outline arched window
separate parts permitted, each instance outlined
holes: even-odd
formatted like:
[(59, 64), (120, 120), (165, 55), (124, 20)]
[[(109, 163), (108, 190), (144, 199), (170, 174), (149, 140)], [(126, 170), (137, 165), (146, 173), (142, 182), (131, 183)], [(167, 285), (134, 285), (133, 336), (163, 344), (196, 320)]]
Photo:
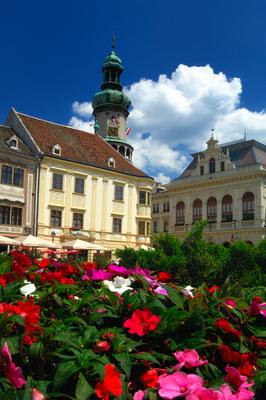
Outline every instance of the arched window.
[(207, 218), (208, 222), (217, 222), (217, 202), (216, 198), (212, 197), (208, 199), (207, 204)]
[(176, 225), (184, 225), (185, 223), (185, 205), (183, 201), (181, 201), (177, 203), (176, 208)]
[(202, 219), (202, 201), (200, 199), (196, 199), (193, 203), (193, 222), (195, 222), (201, 219)]
[(125, 156), (125, 147), (124, 146), (120, 146), (119, 149), (119, 153), (123, 156)]
[(209, 163), (209, 173), (212, 174), (210, 173), (215, 173), (215, 158), (210, 158)]
[(246, 192), (243, 196), (243, 202), (242, 200), (243, 208), (243, 220), (253, 220), (254, 218), (254, 194), (251, 192)]
[(231, 196), (229, 195), (227, 195), (223, 197), (222, 202), (222, 222), (231, 222), (233, 219), (233, 208), (232, 210), (233, 205), (233, 201)]

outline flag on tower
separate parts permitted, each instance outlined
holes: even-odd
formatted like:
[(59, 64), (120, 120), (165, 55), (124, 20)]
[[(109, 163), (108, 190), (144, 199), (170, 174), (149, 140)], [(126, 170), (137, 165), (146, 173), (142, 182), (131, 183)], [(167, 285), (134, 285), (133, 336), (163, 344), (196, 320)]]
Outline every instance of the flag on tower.
[(131, 130), (131, 128), (127, 128), (126, 133), (126, 135), (130, 135), (129, 134)]

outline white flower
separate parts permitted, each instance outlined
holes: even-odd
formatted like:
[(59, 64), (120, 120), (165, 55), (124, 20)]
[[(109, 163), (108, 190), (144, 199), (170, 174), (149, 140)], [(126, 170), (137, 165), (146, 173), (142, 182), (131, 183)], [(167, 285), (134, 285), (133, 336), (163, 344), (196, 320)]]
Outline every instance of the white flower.
[(25, 285), (20, 288), (20, 292), (25, 296), (28, 296), (36, 291), (36, 286), (30, 282), (26, 280), (23, 282), (26, 283)]
[(193, 290), (195, 289), (191, 286), (189, 285), (187, 286), (181, 291), (183, 295), (193, 298), (194, 298), (194, 296), (192, 292), (192, 290)]
[(132, 290), (134, 289), (130, 287), (131, 283), (131, 279), (129, 278), (125, 278), (118, 276), (116, 277), (115, 277), (113, 281), (104, 280), (104, 286), (108, 287), (109, 290), (113, 292), (116, 292), (120, 294), (124, 293), (127, 290)]

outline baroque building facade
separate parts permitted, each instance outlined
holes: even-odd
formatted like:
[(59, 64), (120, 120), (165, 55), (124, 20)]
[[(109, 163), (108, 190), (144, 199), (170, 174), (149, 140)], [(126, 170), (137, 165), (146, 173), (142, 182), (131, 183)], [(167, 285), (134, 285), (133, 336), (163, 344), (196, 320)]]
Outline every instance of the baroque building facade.
[(193, 160), (180, 176), (166, 185), (161, 186), (157, 185), (153, 195), (153, 232), (170, 232), (175, 234), (182, 240), (195, 222), (201, 219), (207, 220), (208, 224), (204, 231), (206, 239), (211, 242), (217, 242), (228, 245), (235, 240), (240, 239), (254, 244), (265, 237), (266, 226), (265, 222), (266, 216), (266, 146), (254, 140), (243, 140), (221, 145), (212, 136), (208, 142), (206, 150), (192, 155)]
[(6, 121), (7, 129), (12, 129), (38, 162), (36, 170), (36, 191), (37, 195), (36, 212), (36, 228), (35, 233), (46, 239), (59, 242), (79, 238), (97, 243), (110, 250), (125, 246), (137, 247), (143, 244), (150, 245), (151, 201), (153, 185), (153, 179), (132, 165), (132, 147), (126, 140), (127, 133), (126, 122), (130, 100), (123, 94), (120, 79), (123, 66), (113, 47), (112, 51), (106, 58), (103, 65), (103, 78), (102, 91), (94, 96), (93, 103), (95, 120), (95, 134), (86, 132), (67, 126), (61, 125), (24, 114), (12, 109)]
[(35, 224), (36, 194), (35, 190), (36, 182), (36, 172), (38, 160), (30, 150), (10, 127), (4, 126), (0, 126), (0, 233), (9, 237), (13, 237), (26, 234), (33, 233), (36, 228)]

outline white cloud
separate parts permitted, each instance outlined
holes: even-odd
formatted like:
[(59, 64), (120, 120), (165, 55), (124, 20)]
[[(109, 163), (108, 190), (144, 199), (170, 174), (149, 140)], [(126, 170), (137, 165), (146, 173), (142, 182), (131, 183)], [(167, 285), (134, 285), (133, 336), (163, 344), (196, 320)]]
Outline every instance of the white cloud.
[(156, 181), (161, 183), (162, 184), (166, 184), (170, 182), (170, 178), (169, 176), (165, 176), (164, 174), (160, 172), (157, 176), (154, 177)]
[[(179, 65), (169, 78), (163, 74), (155, 81), (148, 79), (141, 79), (125, 89), (126, 94), (132, 99), (132, 109), (128, 118), (128, 125), (132, 130), (128, 138), (129, 142), (134, 146), (133, 162), (138, 167), (162, 181), (178, 176), (188, 163), (187, 153), (205, 149), (205, 142), (210, 137), (211, 129), (215, 127), (215, 134), (222, 143), (242, 138), (246, 129), (248, 138), (266, 142), (266, 112), (253, 112), (240, 107), (240, 98), (242, 91), (242, 85), (240, 79), (236, 77), (229, 79), (223, 72), (217, 73), (208, 65), (202, 67)], [(79, 117), (72, 117), (71, 124), (82, 129), (86, 128), (90, 122), (92, 113), (92, 107), (90, 102), (80, 103), (76, 101), (73, 105), (73, 112)]]
[(93, 112), (92, 103), (90, 102), (86, 102), (80, 103), (77, 101), (75, 101), (72, 105), (72, 109), (75, 114), (80, 116), (82, 117), (89, 118), (91, 117)]
[(70, 119), (69, 124), (69, 125), (76, 128), (90, 133), (94, 133), (94, 124), (90, 121), (85, 121), (81, 119), (74, 116)]

